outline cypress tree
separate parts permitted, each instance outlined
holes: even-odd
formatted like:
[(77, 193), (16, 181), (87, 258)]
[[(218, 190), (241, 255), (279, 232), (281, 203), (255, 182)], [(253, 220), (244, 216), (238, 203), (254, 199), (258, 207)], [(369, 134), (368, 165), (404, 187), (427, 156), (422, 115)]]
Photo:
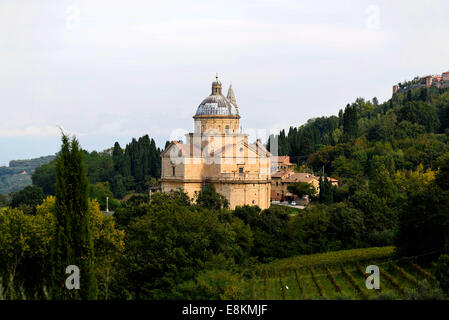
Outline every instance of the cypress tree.
[(115, 142), (112, 155), (113, 159), (114, 166), (114, 170), (116, 174), (118, 173), (123, 175), (125, 170), (124, 169), (124, 158), (123, 151), (118, 142)]
[(328, 204), (332, 204), (333, 202), (333, 187), (331, 181), (326, 178), (328, 177), (324, 177), (324, 181), (320, 175), (319, 182), (319, 202), (321, 203)]
[[(63, 132), (62, 139), (62, 146), (56, 162), (55, 219), (55, 228), (51, 246), (51, 262), (52, 266), (51, 291), (53, 299), (97, 299), (97, 285), (94, 273), (94, 255), (92, 235), (90, 225), (90, 217), (88, 209), (88, 183), (85, 165), (83, 159), (83, 152), (76, 138), (69, 139)], [(68, 290), (65, 286), (65, 280), (70, 275), (65, 274), (66, 266), (75, 265), (80, 268), (80, 289)]]

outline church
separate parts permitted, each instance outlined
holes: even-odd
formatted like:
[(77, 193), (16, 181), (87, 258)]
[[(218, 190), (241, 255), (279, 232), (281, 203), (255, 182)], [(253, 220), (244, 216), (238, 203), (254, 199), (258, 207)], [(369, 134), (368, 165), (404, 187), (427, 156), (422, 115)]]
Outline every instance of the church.
[(186, 134), (185, 141), (172, 141), (161, 155), (162, 159), (161, 187), (163, 193), (182, 188), (193, 200), (196, 192), (200, 191), (209, 184), (213, 184), (218, 192), (227, 198), (232, 210), (237, 206), (250, 205), (256, 205), (263, 209), (270, 207), (271, 180), (270, 171), (270, 154), (259, 141), (248, 143), (248, 134), (243, 133), (239, 124), (240, 114), (231, 84), (226, 97), (222, 93), (222, 85), (217, 76), (212, 85), (212, 93), (200, 103), (193, 118), (194, 126), (193, 133)]

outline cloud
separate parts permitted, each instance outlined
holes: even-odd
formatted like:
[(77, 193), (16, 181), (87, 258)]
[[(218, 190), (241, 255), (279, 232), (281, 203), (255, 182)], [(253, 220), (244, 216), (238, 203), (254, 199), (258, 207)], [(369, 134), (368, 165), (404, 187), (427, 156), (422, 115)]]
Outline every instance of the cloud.
[(53, 136), (55, 137), (60, 135), (60, 131), (58, 127), (54, 126), (55, 127), (49, 126), (42, 126), (44, 127), (30, 125), (25, 127), (20, 128), (14, 127), (16, 128), (10, 128), (2, 126), (0, 128), (0, 137), (14, 137), (33, 136), (46, 137)]
[[(134, 0), (130, 3), (123, 0), (34, 0), (2, 0), (0, 4), (0, 91), (0, 137), (10, 140), (15, 137), (55, 137), (59, 135), (58, 124), (83, 137), (82, 142), (94, 148), (110, 147), (115, 140), (146, 134), (156, 137), (163, 143), (175, 128), (192, 129), (192, 117), (198, 105), (210, 92), (210, 84), (217, 71), (225, 87), (232, 81), (242, 116), (241, 124), (244, 128), (286, 128), (303, 124), (311, 117), (333, 114), (359, 96), (370, 98), (376, 95), (381, 101), (391, 97), (391, 85), (419, 74), (439, 73), (448, 69), (449, 43), (444, 41), (449, 30), (448, 1), (434, 0), (431, 7), (424, 1), (351, 0), (333, 1), (257, 0), (185, 0), (162, 1)], [(14, 148), (27, 148), (14, 142)], [(77, 28), (68, 28), (75, 20)], [(379, 20), (373, 20), (373, 12)]]

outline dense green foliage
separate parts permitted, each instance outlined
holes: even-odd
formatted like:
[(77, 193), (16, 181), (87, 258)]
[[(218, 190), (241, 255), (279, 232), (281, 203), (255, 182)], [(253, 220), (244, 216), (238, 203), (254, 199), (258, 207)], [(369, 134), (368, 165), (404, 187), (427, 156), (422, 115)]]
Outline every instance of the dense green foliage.
[(229, 208), (229, 202), (226, 197), (216, 192), (215, 186), (211, 184), (205, 186), (201, 191), (196, 194), (196, 203), (201, 206), (214, 210), (220, 210), (224, 208)]
[(10, 206), (13, 208), (17, 208), (21, 209), (25, 213), (31, 214), (35, 213), (35, 209), (37, 205), (40, 205), (43, 201), (45, 196), (41, 188), (34, 186), (28, 186), (23, 189), (12, 193), (11, 196)]
[[(37, 206), (35, 215), (28, 215), (17, 209), (4, 208), (0, 210), (0, 288), (3, 287), (3, 299), (13, 299), (27, 297), (45, 299), (55, 298), (48, 289), (52, 265), (50, 251), (50, 246), (54, 235), (55, 221), (55, 197), (48, 197), (42, 204)], [(95, 273), (97, 277), (100, 290), (98, 298), (107, 300), (110, 296), (110, 286), (115, 273), (113, 263), (124, 250), (124, 232), (117, 229), (113, 217), (102, 214), (96, 201), (90, 201), (88, 205), (95, 252)], [(2, 295), (0, 291), (0, 301)]]
[(434, 181), (416, 190), (410, 192), (407, 202), (403, 205), (400, 217), (400, 225), (397, 242), (399, 253), (405, 255), (426, 255), (429, 260), (433, 259), (443, 252), (449, 251), (449, 184), (447, 180), (449, 173), (449, 153), (439, 160), (440, 165)]
[(0, 194), (0, 208), (4, 207), (8, 205), (9, 201), (8, 197), (5, 195)]
[[(123, 150), (117, 141), (112, 149), (101, 152), (90, 152), (84, 151), (84, 160), (87, 170), (88, 181), (92, 185), (97, 185), (92, 188), (98, 189), (98, 183), (108, 183), (110, 190), (115, 198), (123, 198), (127, 192), (143, 192), (147, 191), (149, 187), (156, 185), (156, 179), (160, 177), (161, 163), (160, 155), (161, 151), (156, 145), (154, 139), (150, 139), (147, 134), (137, 140), (133, 139)], [(55, 195), (56, 172), (55, 161), (53, 161), (36, 169), (32, 177), (33, 184), (42, 188), (46, 195)], [(105, 200), (106, 195), (103, 193), (98, 198), (102, 209), (105, 209)], [(95, 192), (89, 194), (94, 198)]]
[(288, 134), (283, 130), (276, 136), (271, 138), (278, 141), (278, 155), (289, 155), (292, 160), (298, 164), (307, 163), (316, 171), (320, 171), (324, 165), (325, 173), (347, 179), (359, 176), (370, 177), (382, 163), (390, 173), (400, 169), (414, 169), (421, 163), (427, 168), (435, 165), (434, 161), (448, 150), (447, 142), (449, 99), (449, 92), (441, 90), (424, 93), (426, 88), (409, 91), (409, 94), (396, 94), (388, 101), (382, 104), (375, 104), (360, 98), (340, 112), (338, 116), (316, 118), (308, 121), (306, 125), (296, 128), (290, 127)]
[[(406, 256), (425, 255), (430, 261), (449, 248), (449, 123), (448, 119), (449, 93), (448, 89), (418, 88), (395, 94), (391, 99), (381, 104), (375, 99), (371, 102), (360, 98), (339, 112), (338, 116), (317, 118), (298, 128), (290, 128), (287, 135), (283, 130), (268, 142), (277, 141), (279, 155), (288, 155), (297, 164), (338, 179), (343, 184), (337, 188), (333, 187), (324, 179), (320, 179), (319, 202), (326, 205), (308, 209), (316, 212), (310, 222), (298, 221), (299, 226), (309, 226), (310, 230), (303, 236), (311, 243), (302, 248), (315, 252), (325, 250), (358, 246), (397, 244), (399, 254)], [(350, 230), (346, 231), (327, 227), (339, 206), (344, 207), (339, 218)], [(352, 234), (350, 243), (343, 234), (347, 233)], [(321, 221), (313, 224), (313, 219)], [(357, 232), (359, 227), (364, 232)], [(298, 248), (304, 245), (301, 241)]]
[(316, 190), (311, 184), (304, 182), (297, 182), (287, 186), (288, 191), (294, 194), (300, 198), (307, 195), (308, 196), (314, 196), (316, 192)]
[(449, 255), (447, 254), (442, 254), (438, 259), (436, 263), (436, 270), (435, 275), (440, 284), (441, 288), (447, 293), (449, 293)]
[(139, 299), (149, 299), (174, 298), (178, 290), (184, 290), (178, 287), (182, 282), (193, 280), (202, 270), (231, 268), (237, 264), (243, 264), (248, 259), (250, 250), (252, 246), (252, 235), (249, 227), (244, 225), (240, 219), (233, 218), (229, 211), (210, 210), (197, 205), (186, 204), (182, 197), (174, 194), (170, 195), (158, 193), (154, 195), (150, 204), (142, 203), (133, 205), (139, 207), (137, 216), (130, 219), (126, 229), (127, 234), (125, 239), (126, 247), (125, 253), (120, 261), (120, 269), (123, 273), (119, 281), (117, 294), (122, 298), (128, 296)]

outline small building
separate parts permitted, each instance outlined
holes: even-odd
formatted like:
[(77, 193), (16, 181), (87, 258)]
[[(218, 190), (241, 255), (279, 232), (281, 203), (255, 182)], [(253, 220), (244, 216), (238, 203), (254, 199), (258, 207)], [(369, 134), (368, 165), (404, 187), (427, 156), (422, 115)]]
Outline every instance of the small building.
[(278, 171), (288, 171), (293, 169), (294, 165), (290, 161), (290, 157), (288, 156), (272, 156), (271, 159), (271, 172), (274, 173)]
[[(288, 191), (288, 186), (294, 183), (299, 182), (303, 182), (310, 183), (315, 188), (317, 193), (319, 192), (319, 177), (309, 173), (301, 172), (302, 173), (286, 170), (282, 170), (276, 172), (271, 175), (271, 201), (284, 201), (291, 200), (300, 201), (297, 196), (293, 194)], [(337, 179), (328, 177), (327, 178), (333, 186), (338, 186), (339, 182)], [(308, 198), (306, 202), (308, 202)]]
[(309, 173), (301, 173), (290, 171), (283, 170), (275, 172), (271, 176), (271, 200), (274, 201), (299, 200), (297, 196), (293, 194), (288, 191), (288, 186), (294, 183), (299, 182), (306, 182), (312, 184), (319, 193), (319, 178)]

